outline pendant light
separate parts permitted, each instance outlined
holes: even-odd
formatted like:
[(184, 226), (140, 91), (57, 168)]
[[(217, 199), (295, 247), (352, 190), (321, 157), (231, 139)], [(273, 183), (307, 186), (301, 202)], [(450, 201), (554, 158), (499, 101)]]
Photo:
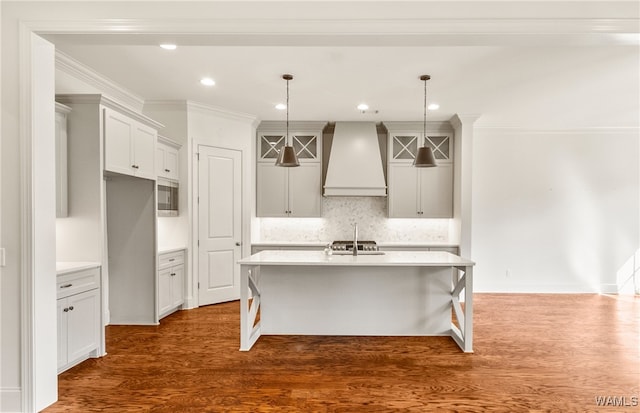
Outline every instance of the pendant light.
[(427, 99), (426, 82), (430, 79), (430, 75), (423, 75), (419, 77), (424, 83), (424, 106), (423, 129), (424, 146), (419, 148), (413, 164), (416, 167), (433, 167), (437, 166), (431, 147), (427, 146), (426, 120), (427, 108)]
[(285, 74), (281, 76), (286, 82), (286, 88), (287, 92), (286, 97), (286, 126), (285, 145), (280, 151), (277, 158), (276, 162), (276, 166), (287, 167), (296, 167), (300, 166), (300, 164), (293, 147), (288, 145), (289, 135), (289, 81), (293, 79), (293, 76), (290, 74)]

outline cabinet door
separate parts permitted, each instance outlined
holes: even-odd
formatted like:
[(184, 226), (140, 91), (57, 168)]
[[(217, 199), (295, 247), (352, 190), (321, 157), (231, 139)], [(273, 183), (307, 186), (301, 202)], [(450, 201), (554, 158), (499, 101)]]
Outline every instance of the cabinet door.
[(158, 271), (158, 292), (159, 296), (158, 298), (159, 314), (162, 315), (171, 309), (172, 305), (172, 282), (173, 282), (171, 274), (172, 274), (172, 267)]
[(294, 168), (283, 168), (288, 170), (289, 175), (288, 180), (288, 195), (290, 216), (295, 217), (321, 217), (321, 163), (307, 163)]
[(56, 112), (56, 124), (55, 135), (56, 155), (55, 159), (56, 167), (56, 218), (68, 217), (68, 186), (67, 137), (67, 114)]
[(168, 149), (167, 146), (160, 143), (156, 144), (156, 163), (155, 161), (156, 169), (156, 173), (157, 177), (167, 178), (167, 172), (165, 172), (165, 155)]
[(421, 216), (419, 202), (418, 169), (412, 165), (407, 163), (405, 164), (390, 164), (388, 170), (389, 187), (388, 204), (388, 212), (390, 218), (412, 218)]
[(67, 319), (67, 298), (57, 300), (57, 343), (58, 347), (57, 350), (57, 367), (60, 372), (61, 368), (67, 364), (67, 334), (68, 328), (67, 323), (68, 317)]
[(165, 153), (164, 162), (164, 168), (163, 170), (166, 178), (175, 180), (179, 180), (178, 163), (178, 151), (174, 148), (168, 147)]
[(67, 345), (68, 362), (71, 362), (84, 357), (99, 346), (100, 308), (99, 304), (100, 298), (98, 289), (97, 289), (71, 296), (67, 298), (69, 311), (66, 313), (68, 322)]
[(174, 308), (178, 306), (183, 304), (184, 300), (184, 266), (180, 265), (171, 268), (172, 297), (171, 308)]
[(132, 152), (134, 133), (134, 120), (105, 107), (104, 112), (105, 165), (105, 169), (109, 171), (130, 175), (134, 174), (133, 165), (135, 164)]
[(290, 168), (282, 167), (278, 167), (270, 163), (258, 163), (257, 168), (257, 216), (262, 217), (284, 217), (288, 216), (287, 211), (288, 211), (287, 172)]
[(140, 177), (153, 180), (156, 180), (156, 174), (155, 165), (157, 132), (151, 128), (136, 122), (134, 129), (133, 149), (134, 159), (134, 175)]
[(436, 167), (430, 168), (420, 168), (420, 179), (421, 217), (428, 218), (449, 218), (453, 217), (453, 164), (440, 164)]

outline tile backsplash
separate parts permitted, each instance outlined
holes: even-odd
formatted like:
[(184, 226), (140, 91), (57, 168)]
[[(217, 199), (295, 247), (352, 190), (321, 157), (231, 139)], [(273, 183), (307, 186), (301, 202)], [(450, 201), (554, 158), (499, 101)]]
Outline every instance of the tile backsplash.
[(353, 226), (357, 222), (360, 240), (374, 240), (378, 242), (442, 243), (451, 243), (450, 232), (451, 219), (391, 219), (387, 217), (387, 199), (382, 197), (324, 197), (322, 201), (323, 213), (323, 218), (256, 218), (260, 229), (258, 238), (253, 242), (329, 242), (337, 239), (350, 240), (353, 236)]

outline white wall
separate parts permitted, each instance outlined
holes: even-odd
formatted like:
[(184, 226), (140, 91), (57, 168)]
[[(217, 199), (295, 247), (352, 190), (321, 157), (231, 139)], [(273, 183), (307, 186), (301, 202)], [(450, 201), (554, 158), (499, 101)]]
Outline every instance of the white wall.
[(616, 292), (616, 273), (640, 247), (640, 224), (639, 131), (630, 129), (540, 132), (496, 129), (476, 129), (474, 139), (472, 258), (477, 262), (474, 285), (476, 291), (539, 292)]

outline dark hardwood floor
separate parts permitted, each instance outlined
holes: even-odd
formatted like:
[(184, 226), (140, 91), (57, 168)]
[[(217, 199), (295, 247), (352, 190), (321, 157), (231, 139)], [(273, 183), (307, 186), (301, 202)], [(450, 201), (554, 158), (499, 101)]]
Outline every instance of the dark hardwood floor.
[[(474, 294), (474, 354), (463, 354), (451, 339), (444, 337), (359, 337), (263, 336), (250, 352), (239, 352), (239, 303), (235, 302), (179, 312), (166, 318), (156, 327), (111, 326), (107, 328), (107, 357), (89, 360), (59, 376), (59, 401), (44, 412), (387, 412), (391, 411), (412, 412), (447, 411), (472, 412), (498, 411), (509, 412), (637, 412), (640, 393), (640, 299), (631, 297), (582, 295)], [(609, 406), (598, 406), (597, 397), (611, 397), (602, 401)]]

